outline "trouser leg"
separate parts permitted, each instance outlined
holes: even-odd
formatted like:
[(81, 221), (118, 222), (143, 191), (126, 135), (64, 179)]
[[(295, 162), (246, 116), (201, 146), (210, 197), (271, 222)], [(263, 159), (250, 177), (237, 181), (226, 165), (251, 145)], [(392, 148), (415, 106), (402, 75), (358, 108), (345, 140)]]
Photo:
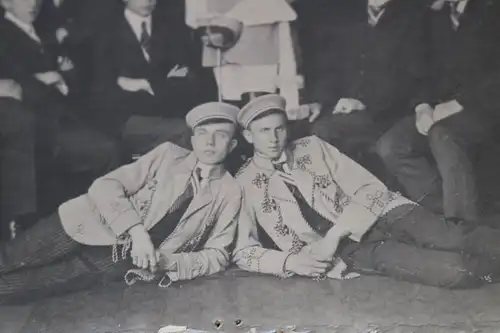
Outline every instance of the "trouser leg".
[(358, 250), (350, 255), (350, 260), (354, 271), (358, 271), (362, 273), (367, 270), (372, 273), (388, 276), (400, 280), (432, 286), (451, 289), (474, 288), (486, 283), (496, 282), (493, 273), (493, 268), (499, 264), (487, 258), (454, 252), (433, 250), (421, 248), (394, 240), (367, 242), (361, 245)]
[(102, 282), (123, 278), (124, 274), (132, 266), (129, 261), (123, 260), (116, 263), (112, 262), (111, 247), (88, 247), (84, 246), (80, 251), (47, 265), (28, 268), (7, 274), (0, 275), (0, 304), (22, 303), (48, 297), (56, 296), (93, 287)]
[(12, 99), (6, 99), (0, 98), (0, 212), (1, 233), (8, 231), (7, 224), (20, 216), (37, 212), (37, 190), (35, 172), (35, 142), (36, 138), (35, 121), (35, 116), (31, 114), (29, 110), (23, 108), (21, 103)]
[(132, 116), (127, 121), (123, 129), (122, 138), (123, 151), (127, 154), (132, 155), (136, 154), (141, 155), (148, 152), (157, 146), (165, 142), (171, 142), (185, 148), (190, 149), (191, 145), (190, 140), (191, 132), (187, 126), (184, 119), (178, 118), (168, 118), (149, 116)]
[(0, 243), (0, 275), (23, 268), (41, 266), (51, 263), (76, 251), (82, 246), (67, 235), (62, 226), (58, 214), (55, 213), (50, 216), (41, 220), (25, 232), (20, 234), (13, 240)]
[(403, 187), (406, 194), (410, 199), (416, 202), (438, 214), (443, 214), (443, 199), (441, 178), (437, 168), (432, 161), (432, 156), (427, 137), (420, 134), (417, 130), (415, 124), (415, 117), (413, 116), (402, 120), (384, 134), (377, 142), (377, 153), (383, 161), (388, 171), (394, 175)]
[(367, 235), (367, 239), (373, 239), (374, 235), (383, 234), (384, 239), (391, 239), (425, 248), (432, 249), (467, 253), (492, 258), (500, 258), (500, 230), (480, 225), (478, 226), (465, 223), (456, 223), (438, 216), (419, 206), (411, 205), (403, 205), (394, 209), (384, 216), (377, 224), (373, 233)]

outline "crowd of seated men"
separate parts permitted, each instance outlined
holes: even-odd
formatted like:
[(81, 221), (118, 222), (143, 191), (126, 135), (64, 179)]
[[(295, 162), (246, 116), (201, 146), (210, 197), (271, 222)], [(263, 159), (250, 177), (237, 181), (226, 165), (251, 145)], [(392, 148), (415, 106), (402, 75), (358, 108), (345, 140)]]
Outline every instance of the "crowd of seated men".
[[(4, 243), (0, 253), (1, 293), (19, 289), (32, 278), (22, 272), (23, 267), (38, 267), (30, 272), (59, 281), (59, 274), (72, 281), (95, 273), (79, 255), (83, 253), (101, 274), (129, 272), (128, 249), (141, 278), (148, 280), (147, 268), (160, 262), (172, 280), (181, 280), (218, 272), (228, 265), (235, 228), (239, 229), (233, 261), (248, 271), (324, 277), (333, 262), (340, 238), (350, 237), (361, 251), (360, 262), (389, 275), (430, 285), (456, 287), (469, 280), (469, 272), (490, 271), (498, 257), (497, 233), (478, 226), (480, 219), (473, 153), (493, 139), (500, 120), (500, 45), (498, 41), (500, 2), (493, 0), (289, 0), (298, 14), (296, 29), (302, 57), (300, 67), (305, 79), (302, 99), (311, 120), (305, 134), (317, 136), (289, 143), (284, 98), (256, 91), (242, 110), (226, 103), (203, 103), (217, 99), (214, 75), (201, 65), (201, 38), (186, 26), (183, 1), (129, 0), (0, 0), (4, 10), (0, 18), (0, 172), (1, 237), (16, 239)], [(255, 155), (236, 175), (244, 194), (221, 165), (229, 152), (246, 153), (236, 142), (237, 123)], [(391, 176), (408, 200), (389, 189), (353, 160), (385, 179)], [(189, 235), (171, 229), (187, 217), (196, 222)], [(295, 169), (317, 168), (303, 179), (291, 172), (288, 151)], [(324, 206), (323, 215), (310, 202), (317, 195)], [(291, 209), (282, 210), (276, 199), (283, 194)], [(117, 168), (130, 161), (134, 155), (142, 155), (138, 162)], [(264, 246), (259, 234), (268, 234), (269, 247)], [(219, 148), (204, 149), (219, 139), (223, 144)], [(59, 211), (44, 219), (40, 217), (58, 206)], [(33, 278), (43, 290), (45, 278)], [(304, 187), (306, 181), (312, 197), (303, 194)], [(385, 265), (369, 262), (379, 256)], [(92, 181), (89, 191), (73, 200), (65, 201), (86, 191)], [(342, 221), (348, 228), (337, 234)], [(156, 258), (156, 247), (166, 250)], [(332, 188), (334, 200), (324, 193)], [(316, 250), (323, 257), (311, 259)], [(203, 170), (204, 163), (217, 167)], [(436, 282), (418, 275), (429, 274)], [(448, 277), (461, 283), (449, 284)], [(219, 206), (207, 205), (215, 200)]]
[[(185, 113), (194, 106), (217, 98), (215, 81), (211, 72), (201, 66), (201, 40), (184, 24), (184, 1), (74, 0), (0, 0), (4, 11), (0, 15), (0, 110), (1, 152), (0, 208), (3, 237), (9, 237), (13, 225), (22, 228), (37, 220), (39, 212), (49, 211), (63, 200), (84, 190), (95, 178), (166, 141), (189, 147), (189, 132), (184, 122)], [(312, 112), (318, 111), (322, 114), (310, 127), (311, 133), (334, 145), (375, 172), (392, 175), (407, 197), (449, 218), (475, 223), (478, 219), (478, 203), (471, 152), (492, 138), (499, 120), (500, 44), (497, 40), (499, 4), (491, 0), (296, 0), (291, 2), (298, 15), (296, 26), (302, 59), (300, 68), (305, 78), (303, 100)], [(370, 155), (377, 156), (375, 164), (366, 160)]]
[(139, 14), (124, 7), (135, 5), (119, 0), (93, 1), (46, 1), (2, 0), (0, 24), (0, 55), (2, 150), (1, 213), (3, 236), (7, 234), (9, 221), (17, 221), (20, 227), (29, 226), (42, 210), (48, 211), (63, 200), (84, 190), (92, 180), (123, 163), (132, 155), (145, 153), (158, 144), (172, 138), (181, 145), (188, 144), (183, 116), (191, 107), (204, 101), (216, 99), (215, 83), (210, 75), (206, 75), (200, 67), (199, 43), (195, 42), (185, 23), (180, 2), (161, 1), (155, 8), (155, 1), (138, 2), (138, 12), (148, 18), (144, 25)]

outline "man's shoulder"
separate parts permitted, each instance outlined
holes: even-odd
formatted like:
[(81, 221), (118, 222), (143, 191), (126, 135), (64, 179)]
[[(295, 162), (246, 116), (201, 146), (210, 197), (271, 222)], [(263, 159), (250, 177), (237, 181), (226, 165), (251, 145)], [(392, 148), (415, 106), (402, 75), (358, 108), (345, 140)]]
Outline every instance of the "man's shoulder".
[(227, 201), (240, 200), (242, 191), (240, 186), (238, 182), (230, 173), (226, 171), (224, 175), (220, 178), (221, 186), (220, 186), (222, 193), (226, 200)]
[(182, 161), (190, 155), (192, 151), (179, 146), (175, 144), (168, 142), (164, 142), (166, 143), (161, 144), (148, 153), (149, 154), (154, 155), (158, 154), (163, 156), (163, 159), (169, 160), (173, 163), (178, 163)]
[(252, 162), (253, 158), (251, 157), (250, 156), (238, 170), (235, 175), (235, 177), (236, 181), (240, 184), (244, 184), (249, 178), (253, 174), (255, 174), (256, 170), (255, 166)]
[(313, 135), (309, 136), (298, 139), (291, 142), (290, 141), (289, 147), (290, 151), (294, 153), (294, 154), (299, 153), (309, 153), (309, 154), (321, 148), (319, 143), (323, 141), (317, 137)]

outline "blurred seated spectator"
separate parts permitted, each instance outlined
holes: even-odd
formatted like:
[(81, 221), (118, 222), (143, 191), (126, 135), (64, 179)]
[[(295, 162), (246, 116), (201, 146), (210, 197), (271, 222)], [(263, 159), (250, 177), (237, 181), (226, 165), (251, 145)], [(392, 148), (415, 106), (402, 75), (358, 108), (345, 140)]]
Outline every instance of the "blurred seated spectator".
[(189, 147), (189, 131), (184, 122), (183, 117), (194, 105), (216, 98), (215, 81), (213, 77), (208, 71), (204, 73), (201, 67), (200, 44), (194, 42), (192, 31), (184, 24), (184, 16), (179, 14), (181, 10), (166, 2), (156, 4), (157, 0), (124, 0), (125, 7), (110, 18), (107, 26), (96, 38), (92, 62), (93, 66), (92, 88), (88, 115), (93, 124), (115, 138), (120, 139), (127, 154), (143, 154), (163, 141), (171, 141), (185, 147)]
[(35, 176), (35, 124), (34, 115), (22, 105), (22, 91), (20, 86), (12, 80), (0, 79), (0, 239), (7, 239), (11, 237), (10, 230), (14, 221), (21, 224), (30, 223), (36, 218), (37, 206), (37, 190)]
[(73, 90), (73, 96), (84, 99), (87, 96), (90, 83), (92, 63), (91, 62), (91, 56), (92, 42), (96, 34), (98, 34), (104, 29), (109, 19), (122, 5), (121, 0), (44, 0), (39, 15), (34, 23), (36, 29), (40, 36), (48, 43), (50, 43), (50, 48), (58, 50), (58, 54), (62, 55), (66, 55), (74, 62), (77, 75), (78, 81)]
[(427, 61), (426, 56), (427, 39), (425, 34), (427, 9), (421, 0), (372, 0), (328, 1), (316, 0), (314, 8), (311, 4), (299, 1), (295, 4), (299, 13), (298, 31), (302, 46), (305, 78), (305, 98), (312, 108), (321, 109), (322, 114), (311, 130), (314, 134), (334, 145), (353, 159), (363, 159), (363, 154), (371, 151), (380, 136), (401, 118), (412, 113), (413, 107), (419, 103), (426, 90)]
[(73, 174), (78, 173), (85, 173), (90, 181), (116, 166), (117, 158), (117, 149), (114, 143), (104, 136), (86, 127), (79, 118), (74, 106), (69, 103), (68, 96), (72, 90), (70, 81), (66, 78), (71, 76), (74, 65), (69, 57), (59, 55), (42, 36), (37, 33), (32, 24), (39, 12), (42, 1), (38, 0), (29, 1), (19, 0), (0, 0), (5, 10), (4, 18), (0, 22), (0, 39), (6, 47), (0, 48), (0, 70), (5, 76), (18, 82), (22, 88), (23, 94), (23, 103), (35, 112), (37, 119), (37, 142), (41, 159), (41, 166), (56, 177), (63, 173)]
[(465, 221), (474, 224), (479, 222), (479, 203), (475, 171), (475, 164), (478, 151), (495, 139), (500, 121), (500, 44), (498, 38), (500, 27), (500, 2), (488, 0), (469, 0), (461, 1), (435, 0), (431, 7), (431, 17), (427, 24), (430, 28), (431, 61), (432, 65), (430, 94), (415, 109), (415, 113), (397, 124), (380, 139), (378, 146), (378, 152), (391, 172), (396, 175), (399, 181), (403, 186), (409, 198), (450, 219)]

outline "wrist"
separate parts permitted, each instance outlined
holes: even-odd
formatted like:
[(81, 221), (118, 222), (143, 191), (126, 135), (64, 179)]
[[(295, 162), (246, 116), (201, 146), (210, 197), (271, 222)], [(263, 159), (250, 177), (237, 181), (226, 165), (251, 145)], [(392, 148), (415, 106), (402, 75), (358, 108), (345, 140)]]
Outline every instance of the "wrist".
[(288, 254), (284, 261), (283, 266), (283, 271), (286, 275), (287, 274), (294, 271), (291, 268), (292, 265), (290, 264), (291, 262), (291, 257), (296, 255), (292, 253), (291, 253), (289, 254)]
[(142, 234), (146, 232), (144, 225), (140, 224), (136, 224), (128, 230), (128, 234), (133, 238), (137, 236), (138, 235)]

